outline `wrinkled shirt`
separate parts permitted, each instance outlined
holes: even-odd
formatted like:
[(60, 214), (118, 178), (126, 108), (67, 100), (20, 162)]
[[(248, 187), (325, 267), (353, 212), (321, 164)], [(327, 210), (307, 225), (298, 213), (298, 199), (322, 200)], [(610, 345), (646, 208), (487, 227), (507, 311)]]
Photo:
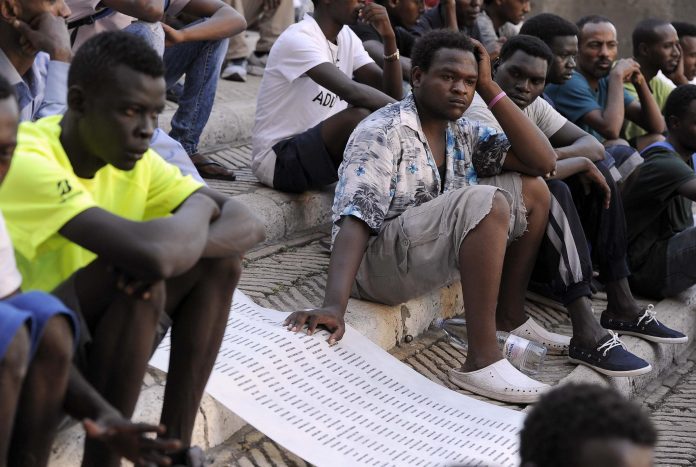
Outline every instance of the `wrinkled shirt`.
[[(406, 98), (399, 102), (388, 105), (375, 112), (359, 124), (348, 141), (341, 166), (333, 206), (334, 238), (338, 231), (340, 220), (345, 216), (353, 216), (365, 222), (374, 234), (379, 233), (385, 221), (395, 218), (404, 212), (407, 208), (420, 205), (437, 197), (440, 193), (441, 181), (436, 164), (421, 125), (413, 95), (409, 94)], [(505, 134), (475, 121), (463, 118), (450, 123), (446, 131), (446, 170), (444, 191), (478, 184), (478, 177), (488, 177), (500, 173), (510, 144)]]
[(67, 77), (70, 64), (51, 60), (48, 54), (44, 52), (37, 53), (32, 66), (24, 76), (20, 76), (1, 48), (0, 50), (0, 74), (14, 86), (19, 101), (20, 115), (20, 121), (30, 121), (51, 115), (63, 114), (67, 108)]

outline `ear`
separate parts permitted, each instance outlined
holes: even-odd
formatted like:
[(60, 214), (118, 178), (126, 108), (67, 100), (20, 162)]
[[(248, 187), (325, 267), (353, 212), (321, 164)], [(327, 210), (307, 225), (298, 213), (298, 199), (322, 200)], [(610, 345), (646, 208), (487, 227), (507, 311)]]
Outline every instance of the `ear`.
[(681, 125), (681, 121), (677, 116), (673, 115), (671, 115), (668, 119), (667, 124), (667, 128), (670, 130), (675, 129), (679, 129)]
[(413, 89), (420, 87), (420, 84), (422, 79), (423, 71), (420, 67), (416, 66), (411, 69), (411, 76), (410, 83)]
[(74, 85), (69, 87), (68, 91), (67, 98), (68, 109), (73, 112), (77, 114), (82, 115), (85, 111), (85, 91), (79, 85)]
[(387, 5), (390, 9), (392, 9), (396, 8), (399, 4), (400, 0), (388, 0)]
[(15, 0), (0, 0), (0, 16), (5, 22), (10, 22), (18, 17), (21, 12), (21, 5)]
[(638, 50), (639, 56), (647, 56), (648, 54), (648, 49), (649, 47), (647, 43), (643, 42), (640, 42), (638, 46)]

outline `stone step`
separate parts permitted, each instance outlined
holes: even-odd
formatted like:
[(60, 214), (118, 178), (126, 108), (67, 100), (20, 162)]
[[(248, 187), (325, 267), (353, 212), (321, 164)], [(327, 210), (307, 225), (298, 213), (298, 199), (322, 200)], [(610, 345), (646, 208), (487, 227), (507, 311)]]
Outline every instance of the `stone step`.
[(209, 149), (205, 154), (212, 159), (235, 170), (238, 179), (233, 182), (217, 180), (206, 180), (210, 187), (235, 198), (246, 205), (264, 222), (268, 243), (273, 243), (300, 233), (309, 231), (330, 223), (334, 189), (332, 185), (320, 191), (312, 191), (300, 194), (291, 194), (283, 193), (261, 185), (251, 171), (251, 145), (231, 145)]

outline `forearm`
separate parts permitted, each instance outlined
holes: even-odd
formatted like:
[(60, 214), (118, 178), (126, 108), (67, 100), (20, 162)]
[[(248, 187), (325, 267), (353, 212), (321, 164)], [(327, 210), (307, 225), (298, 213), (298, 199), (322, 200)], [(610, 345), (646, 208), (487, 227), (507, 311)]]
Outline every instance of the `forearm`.
[[(510, 142), (512, 149), (523, 164), (534, 170), (536, 175), (548, 173), (553, 170), (556, 160), (556, 155), (547, 138), (531, 120), (507, 97), (502, 97), (491, 109), (493, 114), (507, 136)], [(503, 91), (496, 82), (492, 82), (484, 86), (480, 86), (476, 89), (487, 104)]]
[(228, 6), (225, 6), (217, 10), (211, 17), (204, 21), (194, 24), (179, 31), (183, 37), (183, 42), (188, 42), (210, 40), (220, 40), (231, 37), (244, 31), (247, 25), (244, 17)]
[(604, 159), (604, 147), (591, 134), (578, 139), (572, 144), (567, 146), (554, 148), (558, 159), (559, 160), (575, 157), (585, 157), (596, 162)]
[(445, 21), (445, 28), (457, 32), (459, 31), (456, 13), (456, 2), (451, 0), (445, 2), (441, 4), (443, 10)]
[(665, 130), (665, 122), (660, 109), (645, 80), (641, 80), (640, 85), (636, 86), (636, 89), (641, 106), (641, 122), (639, 122), (640, 126), (650, 133), (657, 133), (662, 134)]
[(588, 165), (593, 163), (591, 160), (585, 157), (573, 157), (561, 160), (557, 162), (555, 175), (549, 178), (554, 179), (562, 180), (576, 174), (584, 172), (588, 170)]
[(326, 308), (331, 308), (343, 314), (345, 313), (352, 286), (363, 258), (369, 238), (369, 230), (366, 224), (360, 220), (347, 216), (344, 220), (341, 228), (335, 240), (330, 261), (323, 305)]
[(344, 94), (344, 100), (348, 103), (356, 107), (361, 107), (366, 108), (372, 111), (376, 110), (396, 101), (397, 100), (379, 90), (367, 85), (355, 82), (351, 83), (352, 89)]
[[(383, 60), (382, 88), (385, 93), (397, 100), (402, 99), (403, 90), (402, 79), (403, 75), (400, 60)], [(384, 52), (384, 57), (389, 57), (398, 52), (398, 50), (394, 34), (383, 36)]]
[(603, 126), (595, 129), (607, 139), (618, 139), (625, 116), (623, 83), (621, 75), (615, 74), (610, 74), (608, 90), (607, 105), (602, 112)]
[(116, 415), (120, 416), (120, 413), (107, 402), (85, 379), (75, 365), (72, 365), (69, 376), (68, 384), (63, 405), (65, 412), (76, 420), (81, 420), (89, 418), (94, 420), (107, 415)]
[(265, 230), (261, 221), (242, 204), (232, 199), (228, 199), (223, 206), (221, 216), (211, 224), (206, 244), (202, 257), (227, 257), (237, 255), (242, 256), (250, 249), (265, 239)]

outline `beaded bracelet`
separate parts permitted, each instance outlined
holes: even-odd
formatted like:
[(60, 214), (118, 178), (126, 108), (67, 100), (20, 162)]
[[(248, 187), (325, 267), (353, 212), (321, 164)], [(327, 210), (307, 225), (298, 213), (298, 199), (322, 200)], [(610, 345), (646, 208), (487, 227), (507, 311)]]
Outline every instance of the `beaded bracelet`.
[(506, 95), (505, 91), (502, 91), (492, 99), (488, 105), (488, 109), (491, 110), (502, 98), (506, 96)]

